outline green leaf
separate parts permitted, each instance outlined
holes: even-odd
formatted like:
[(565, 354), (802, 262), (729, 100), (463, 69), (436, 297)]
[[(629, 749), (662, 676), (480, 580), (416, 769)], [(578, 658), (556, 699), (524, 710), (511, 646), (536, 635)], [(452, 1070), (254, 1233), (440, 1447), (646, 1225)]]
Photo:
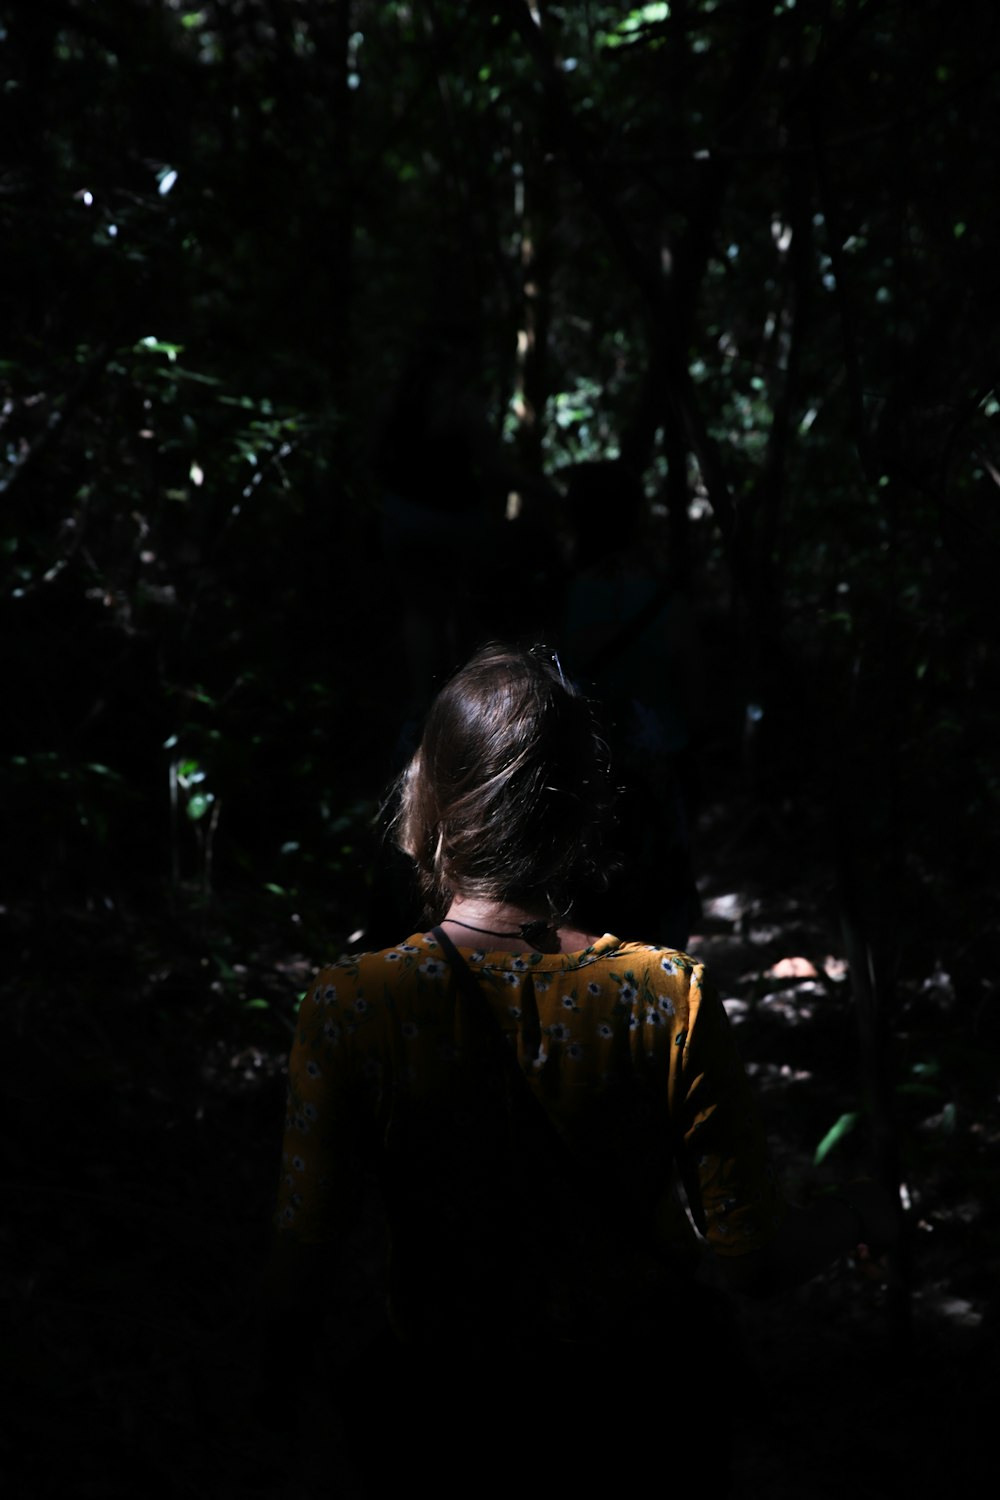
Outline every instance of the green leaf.
[[(217, 387), (223, 382), (217, 377), (206, 375), (200, 372), (189, 370), (176, 364), (169, 372), (157, 370), (156, 374), (173, 382), (184, 380), (212, 387)], [(184, 346), (177, 346), (178, 350)]]
[(860, 1117), (859, 1112), (852, 1111), (843, 1113), (818, 1144), (814, 1157), (814, 1164), (819, 1165), (836, 1145), (854, 1128)]
[(264, 888), (275, 895), (283, 897), (287, 894), (286, 890), (278, 884), (270, 882), (266, 882)]
[(198, 821), (206, 814), (214, 800), (213, 794), (199, 792), (192, 795), (188, 801), (186, 809), (187, 815), (192, 821)]
[(246, 1002), (245, 1009), (261, 1010), (269, 1008), (269, 1003), (266, 999), (260, 998), (254, 998)]
[(144, 351), (165, 354), (171, 362), (176, 361), (178, 353), (182, 351), (184, 346), (163, 341), (151, 335), (140, 339), (135, 345), (133, 352), (140, 352)]
[(88, 763), (86, 768), (98, 775), (118, 780), (121, 779), (118, 773), (114, 771), (110, 768), (100, 763)]

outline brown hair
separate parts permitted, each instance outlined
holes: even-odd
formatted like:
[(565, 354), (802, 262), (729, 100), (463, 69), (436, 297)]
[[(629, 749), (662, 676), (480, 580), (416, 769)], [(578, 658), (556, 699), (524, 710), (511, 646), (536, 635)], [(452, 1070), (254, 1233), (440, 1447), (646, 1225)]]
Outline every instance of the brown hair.
[(440, 918), (454, 893), (511, 901), (544, 900), (552, 916), (563, 915), (581, 886), (605, 884), (598, 859), (610, 801), (606, 748), (598, 733), (589, 703), (564, 679), (555, 656), (540, 646), (527, 651), (492, 643), (480, 649), (441, 691), (429, 711), (420, 746), (402, 778), (394, 832), (399, 847), (415, 861), (429, 916)]

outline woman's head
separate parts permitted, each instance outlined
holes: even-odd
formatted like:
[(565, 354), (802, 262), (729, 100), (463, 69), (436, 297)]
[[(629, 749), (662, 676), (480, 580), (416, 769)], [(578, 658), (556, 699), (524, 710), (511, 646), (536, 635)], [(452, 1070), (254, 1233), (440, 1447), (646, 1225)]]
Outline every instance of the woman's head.
[(440, 916), (454, 894), (545, 905), (555, 914), (565, 909), (581, 886), (599, 881), (598, 855), (609, 803), (606, 753), (586, 700), (565, 682), (553, 656), (540, 647), (528, 652), (500, 645), (483, 646), (443, 689), (430, 709), (419, 748), (403, 777), (396, 826), (397, 843), (415, 861), (429, 910)]

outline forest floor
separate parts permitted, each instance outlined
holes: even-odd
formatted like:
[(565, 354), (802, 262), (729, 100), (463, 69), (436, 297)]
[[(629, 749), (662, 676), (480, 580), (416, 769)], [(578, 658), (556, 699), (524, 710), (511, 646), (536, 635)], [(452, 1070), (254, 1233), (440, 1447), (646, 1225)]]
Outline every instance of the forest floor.
[[(901, 1325), (884, 1278), (844, 1260), (806, 1286), (770, 1303), (742, 1304), (741, 1319), (752, 1388), (737, 1450), (736, 1496), (882, 1497), (953, 1492), (976, 1472), (987, 1404), (997, 1373), (996, 1291), (998, 1262), (996, 1070), (962, 1067), (974, 1039), (955, 1036), (956, 1003), (949, 975), (938, 965), (931, 973), (898, 981), (892, 1022), (895, 1117), (912, 1249), (912, 1281), (908, 1325)], [(857, 1020), (829, 871), (776, 814), (755, 805), (734, 817), (732, 805), (711, 811), (703, 822), (701, 847), (706, 869), (702, 931), (690, 944), (720, 986), (764, 1115), (777, 1167), (793, 1202), (871, 1171), (870, 1135), (863, 1106)], [(817, 1146), (847, 1112), (860, 1114), (857, 1123), (817, 1166)], [(983, 1054), (995, 1064), (999, 1052), (996, 1022), (979, 1026)]]
[[(6, 1137), (4, 1177), (10, 1215), (1, 1231), (11, 1321), (6, 1346), (4, 1468), (22, 1454), (18, 1498), (152, 1496), (319, 1496), (323, 1487), (286, 1474), (283, 1455), (268, 1448), (251, 1427), (260, 1267), (265, 1259), (283, 1105), (283, 1068), (296, 1001), (326, 947), (316, 918), (278, 925), (243, 902), (141, 919), (123, 903), (5, 912), (21, 961), (4, 996), (4, 1081), (15, 1127)], [(997, 1374), (998, 1169), (997, 1024), (990, 1016), (960, 1031), (948, 974), (938, 969), (900, 982), (894, 1023), (900, 1142), (915, 1250), (909, 1341), (890, 1327), (884, 1286), (845, 1262), (774, 1303), (741, 1306), (743, 1368), (722, 1370), (711, 1398), (738, 1430), (735, 1495), (747, 1498), (928, 1496), (972, 1478)], [(859, 1108), (859, 1067), (850, 987), (825, 870), (776, 814), (732, 803), (705, 811), (698, 846), (705, 917), (689, 947), (707, 961), (724, 997), (759, 1096), (779, 1169), (793, 1197), (863, 1173), (867, 1163), (864, 1119), (816, 1167), (815, 1148), (840, 1117)], [(331, 1290), (330, 1314), (359, 1343), (379, 1319), (380, 1232), (377, 1217), (368, 1214)], [(309, 1372), (288, 1370), (288, 1380), (307, 1385)]]

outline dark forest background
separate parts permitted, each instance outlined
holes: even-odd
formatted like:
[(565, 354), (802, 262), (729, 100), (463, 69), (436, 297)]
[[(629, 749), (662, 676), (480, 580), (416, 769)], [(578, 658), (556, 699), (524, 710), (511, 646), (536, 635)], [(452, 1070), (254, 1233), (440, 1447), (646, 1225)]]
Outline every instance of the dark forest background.
[[(690, 947), (710, 960), (732, 1009), (788, 1181), (802, 1194), (864, 1170), (904, 1184), (915, 1254), (911, 1286), (858, 1285), (843, 1267), (752, 1326), (751, 1343), (784, 1414), (753, 1419), (742, 1494), (883, 1495), (931, 1470), (915, 1426), (933, 1395), (968, 1448), (995, 1359), (1000, 923), (996, 877), (1000, 800), (1000, 407), (997, 287), (1000, 9), (927, 0), (682, 0), (639, 6), (431, 0), (53, 0), (1, 7), (3, 320), (0, 353), (2, 549), (3, 1074), (11, 1125), (4, 1148), (8, 1409), (34, 1460), (20, 1495), (279, 1493), (240, 1435), (254, 1341), (254, 1277), (266, 1243), (291, 1018), (311, 970), (378, 928), (381, 799), (428, 689), (486, 635), (557, 639), (577, 541), (566, 494), (581, 468), (612, 463), (641, 482), (640, 545), (665, 606), (680, 611), (702, 914)], [(474, 545), (450, 551), (392, 537), (386, 493), (445, 508), (424, 428), (405, 414), (438, 402), (464, 414), (436, 433), (444, 470), (463, 444), (476, 481)], [(369, 1300), (375, 1232), (342, 1275), (345, 1307)], [(612, 550), (621, 521), (612, 492), (596, 536)], [(434, 640), (427, 682), (412, 657), (423, 626)], [(54, 1449), (71, 1455), (71, 1488), (47, 1473)]]

